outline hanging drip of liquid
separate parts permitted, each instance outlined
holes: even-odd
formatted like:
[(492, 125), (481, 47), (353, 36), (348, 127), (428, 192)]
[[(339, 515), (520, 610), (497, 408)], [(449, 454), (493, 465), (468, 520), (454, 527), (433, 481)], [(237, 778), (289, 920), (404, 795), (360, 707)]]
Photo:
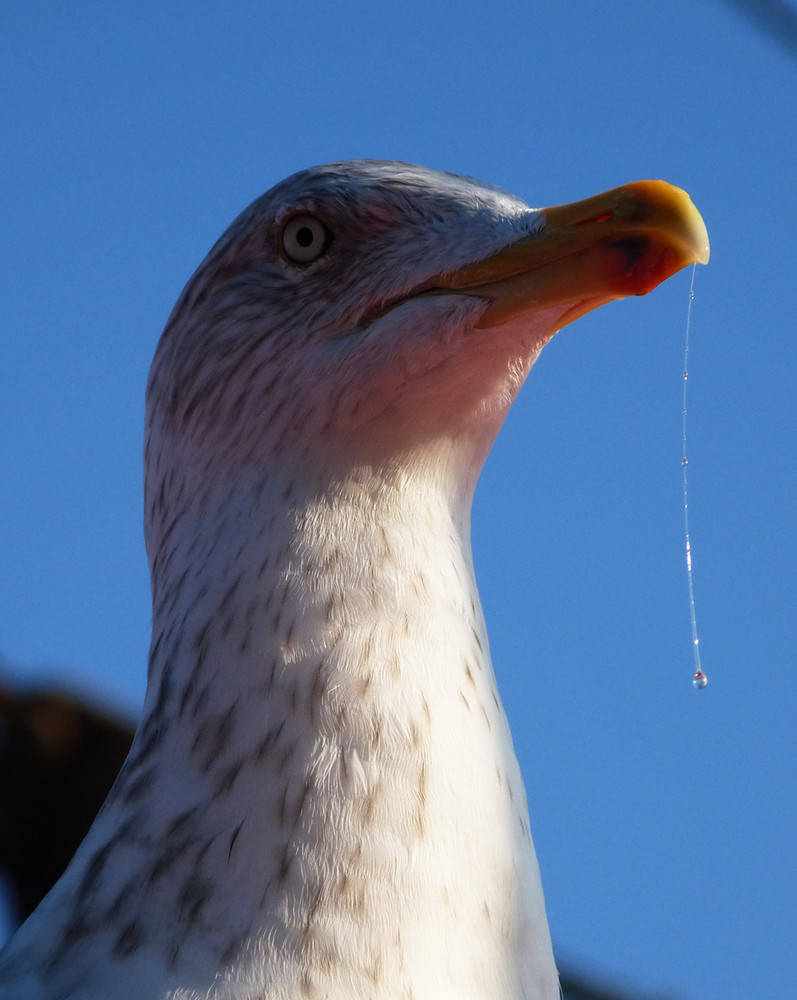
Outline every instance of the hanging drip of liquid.
[(687, 393), (690, 339), (695, 276), (697, 265), (693, 265), (686, 325), (684, 352), (683, 380), (682, 433), (682, 470), (685, 540), (686, 561), (692, 637), (695, 666), (695, 671), (692, 681), (695, 688), (699, 690), (707, 687), (708, 679), (702, 669), (700, 655), (695, 606), (692, 564), (692, 557), (689, 528), (687, 472), (688, 463), (687, 450)]

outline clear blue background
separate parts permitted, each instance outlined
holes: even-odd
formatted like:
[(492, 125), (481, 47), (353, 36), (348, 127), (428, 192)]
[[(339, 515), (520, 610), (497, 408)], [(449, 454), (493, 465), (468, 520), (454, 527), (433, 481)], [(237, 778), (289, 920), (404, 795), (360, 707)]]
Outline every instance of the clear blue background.
[(795, 279), (797, 64), (789, 50), (720, 0), (423, 3), (45, 2), (30, 0), (0, 7), (2, 330), (0, 653), (11, 676), (23, 683), (51, 677), (133, 714), (142, 701), (149, 634), (148, 580), (141, 529), (141, 459), (144, 385), (158, 335), (184, 282), (235, 213), (275, 181), (313, 162), (362, 156), (406, 159), (499, 183), (537, 206), (575, 200), (632, 179), (661, 177), (687, 188), (706, 219), (712, 242), (712, 263), (697, 273), (689, 383), (690, 508), (699, 630), (709, 688), (693, 691), (681, 500), (681, 370), (689, 275), (686, 271), (646, 298), (609, 305), (564, 331), (545, 349), (484, 470), (474, 515), (476, 560), (499, 678), (526, 780), (554, 938), (561, 958), (614, 981), (691, 1000), (793, 997), (797, 975), (795, 717)]

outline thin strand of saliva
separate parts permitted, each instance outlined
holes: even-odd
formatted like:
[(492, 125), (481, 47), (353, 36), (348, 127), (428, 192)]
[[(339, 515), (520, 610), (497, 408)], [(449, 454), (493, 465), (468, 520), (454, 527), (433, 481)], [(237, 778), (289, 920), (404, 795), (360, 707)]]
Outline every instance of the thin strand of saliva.
[(686, 559), (692, 638), (695, 663), (695, 671), (692, 684), (699, 690), (707, 686), (707, 678), (702, 669), (700, 656), (696, 617), (692, 565), (692, 557), (689, 528), (687, 472), (688, 463), (687, 452), (687, 395), (689, 346), (696, 265), (693, 265), (687, 316), (684, 352), (682, 421), (682, 471)]

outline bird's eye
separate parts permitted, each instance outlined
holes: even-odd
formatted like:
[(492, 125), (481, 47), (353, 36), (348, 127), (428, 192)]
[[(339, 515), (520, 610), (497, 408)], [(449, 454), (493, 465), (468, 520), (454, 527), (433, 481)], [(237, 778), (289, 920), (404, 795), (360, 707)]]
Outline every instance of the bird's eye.
[(316, 217), (306, 213), (292, 216), (286, 222), (281, 233), (281, 247), (283, 255), (290, 261), (297, 264), (309, 264), (319, 258), (328, 248), (332, 239), (332, 235), (325, 225)]

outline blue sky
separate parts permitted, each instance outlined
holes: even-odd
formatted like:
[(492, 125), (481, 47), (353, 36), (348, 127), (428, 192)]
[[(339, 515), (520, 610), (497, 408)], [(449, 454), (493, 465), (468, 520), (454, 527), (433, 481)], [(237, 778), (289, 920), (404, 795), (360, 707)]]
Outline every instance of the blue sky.
[(237, 212), (280, 178), (311, 163), (362, 156), (404, 159), (497, 182), (537, 206), (575, 200), (634, 179), (663, 177), (687, 189), (705, 218), (712, 241), (712, 263), (697, 273), (689, 380), (690, 513), (699, 633), (709, 688), (694, 692), (681, 504), (681, 372), (689, 277), (686, 271), (647, 297), (609, 305), (564, 331), (544, 350), (484, 469), (474, 512), (474, 550), (497, 672), (524, 771), (554, 940), (561, 958), (617, 982), (690, 1000), (791, 996), (797, 964), (795, 699), (795, 273), (797, 60), (722, 0), (580, 2), (342, 3), (30, 3), (0, 9), (0, 123), (3, 137), (0, 432), (3, 571), (0, 575), (0, 655), (10, 676), (28, 683), (46, 676), (134, 714), (142, 700), (149, 633), (149, 593), (141, 524), (143, 395), (149, 362), (169, 310), (196, 265)]

